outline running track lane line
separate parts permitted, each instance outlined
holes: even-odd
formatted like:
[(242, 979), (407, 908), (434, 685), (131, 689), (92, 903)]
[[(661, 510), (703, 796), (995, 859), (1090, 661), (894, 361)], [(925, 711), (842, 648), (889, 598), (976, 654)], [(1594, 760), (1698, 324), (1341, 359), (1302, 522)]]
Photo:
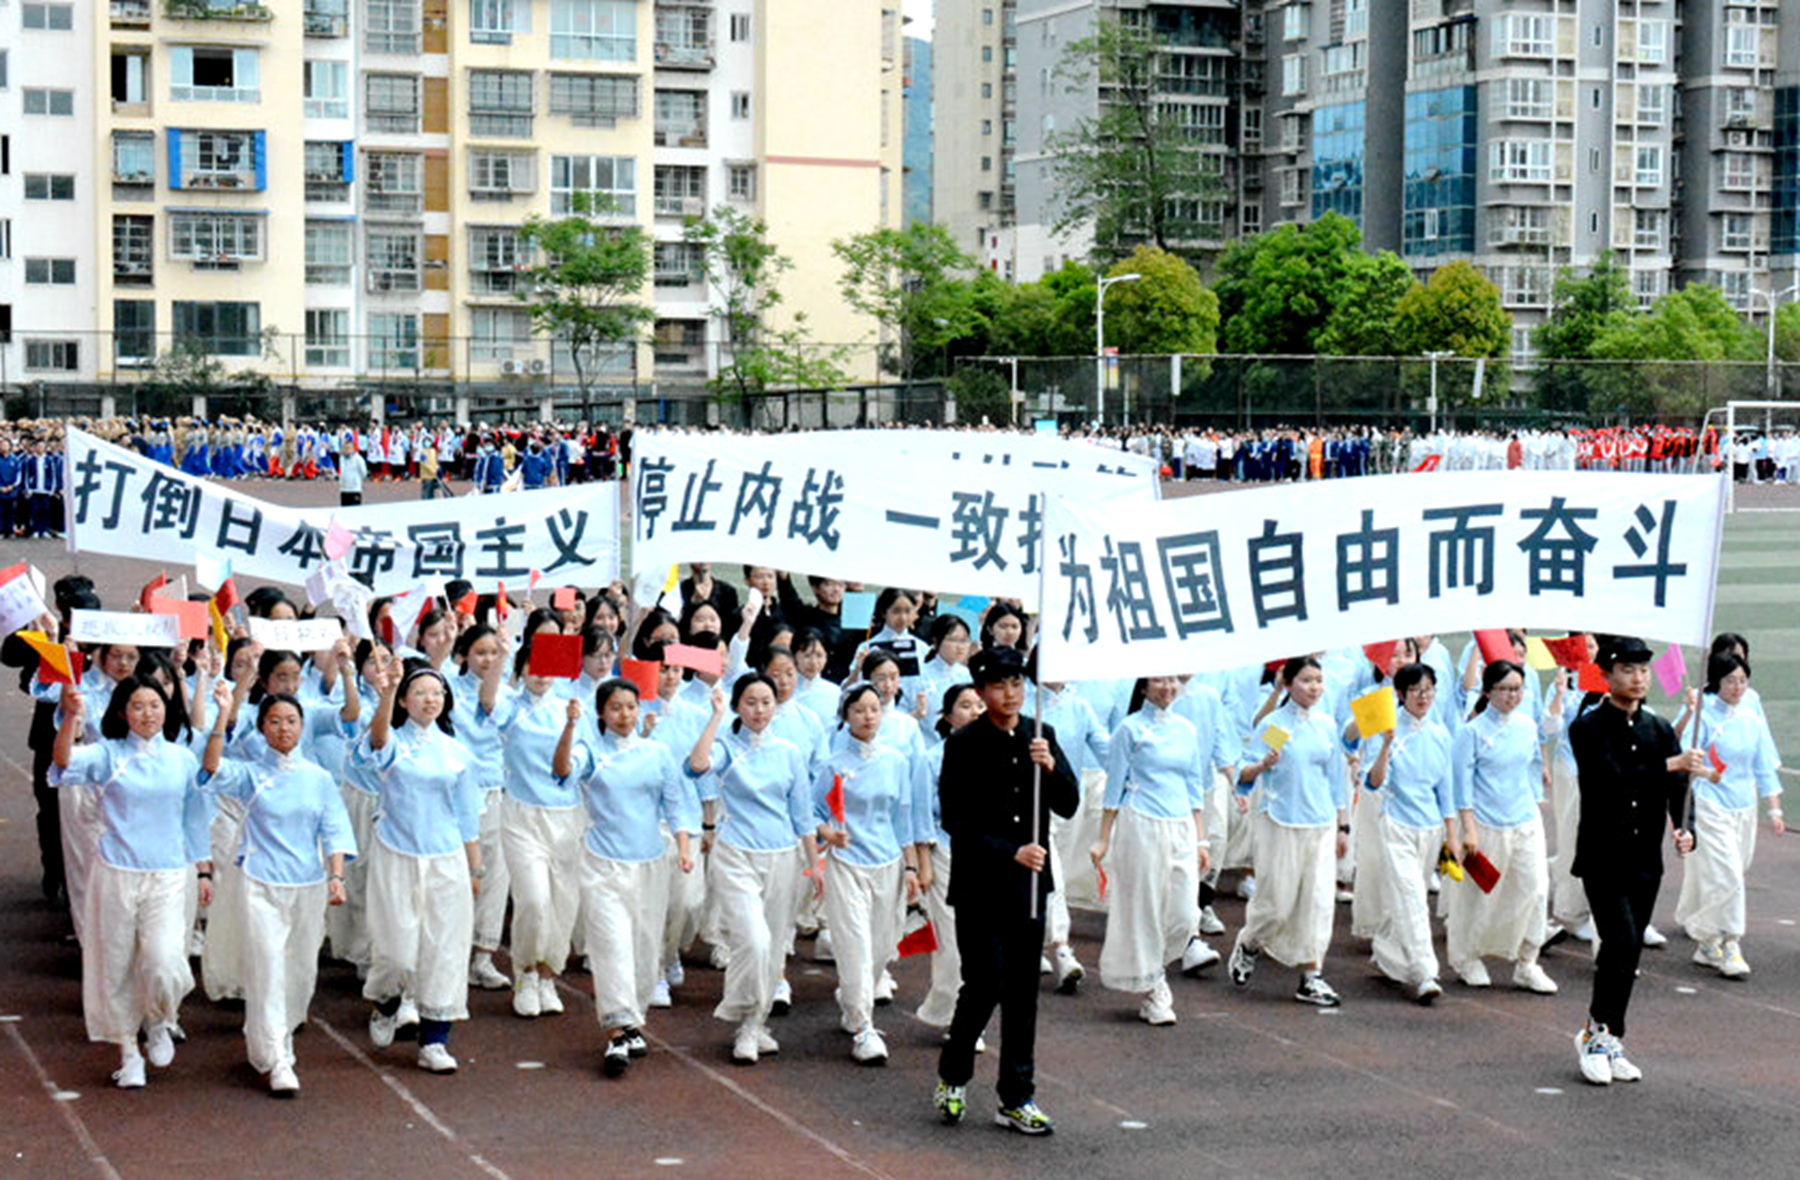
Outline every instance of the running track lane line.
[[(790, 1131), (810, 1141), (847, 1166), (877, 1180), (899, 1180), (854, 1155), (847, 1149), (761, 1099), (721, 1072), (699, 1060), (686, 1050), (674, 1046), (658, 1036), (640, 1029), (646, 1039), (718, 1084), (734, 1096), (771, 1118)], [(593, 1001), (591, 994), (569, 985), (559, 977), (557, 983), (559, 989), (592, 1005)]]
[(62, 1091), (50, 1076), (19, 1030), (19, 1023), (16, 1018), (5, 1022), (6, 1032), (13, 1043), (29, 1063), (48, 1097), (57, 1108), (64, 1121), (99, 1174), (107, 1180), (121, 1180), (120, 1175), (96, 1143), (71, 1101), (58, 1100), (55, 1096)]
[(322, 1017), (313, 1016), (310, 1023), (318, 1026), (342, 1049), (356, 1061), (378, 1077), (382, 1083), (413, 1110), (415, 1114), (459, 1151), (465, 1152), (466, 1158), (492, 1180), (512, 1180), (509, 1175), (477, 1152), (470, 1150), (453, 1129), (440, 1118), (388, 1070), (378, 1065)]

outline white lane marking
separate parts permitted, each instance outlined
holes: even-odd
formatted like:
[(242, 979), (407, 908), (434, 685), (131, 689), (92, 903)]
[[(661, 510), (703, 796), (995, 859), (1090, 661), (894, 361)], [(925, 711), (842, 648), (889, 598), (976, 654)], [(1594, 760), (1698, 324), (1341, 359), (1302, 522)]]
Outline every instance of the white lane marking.
[(45, 1092), (56, 1105), (58, 1111), (99, 1175), (110, 1180), (121, 1180), (120, 1175), (96, 1143), (70, 1099), (62, 1096), (70, 1093), (56, 1084), (26, 1041), (16, 1021), (6, 1024), (5, 1032), (29, 1063)]
[(385, 1086), (410, 1107), (417, 1116), (457, 1149), (465, 1153), (467, 1159), (492, 1180), (512, 1180), (509, 1175), (466, 1145), (457, 1133), (388, 1070), (378, 1065), (327, 1021), (315, 1015), (310, 1022), (317, 1026), (345, 1052), (379, 1078)]

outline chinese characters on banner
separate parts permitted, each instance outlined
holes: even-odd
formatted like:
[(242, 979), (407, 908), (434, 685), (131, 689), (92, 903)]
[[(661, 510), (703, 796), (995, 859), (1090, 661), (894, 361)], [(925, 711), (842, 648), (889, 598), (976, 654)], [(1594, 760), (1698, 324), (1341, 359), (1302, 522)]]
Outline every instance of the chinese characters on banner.
[(1044, 497), (1054, 491), (1103, 509), (1155, 507), (1158, 481), (1130, 456), (1078, 444), (1033, 438), (1026, 448), (1017, 437), (946, 432), (934, 443), (927, 432), (858, 431), (759, 437), (639, 434), (632, 478), (634, 569), (654, 569), (691, 561), (737, 562), (870, 582), (1016, 598), (1036, 604)]
[(1139, 507), (1127, 516), (1071, 497), (1054, 497), (1044, 521), (1048, 543), (1040, 653), (1042, 676), (1055, 681), (1228, 669), (1286, 656), (1418, 634), (1507, 626), (1623, 633), (1698, 646), (1708, 643), (1726, 487), (1718, 477), (1511, 471), (1456, 473), (1424, 480), (1398, 475), (1200, 496)]
[(370, 584), (376, 594), (401, 592), (429, 579), (469, 579), (478, 590), (491, 591), (502, 583), (524, 584), (534, 569), (562, 583), (602, 585), (619, 575), (618, 484), (608, 482), (502, 495), (446, 498), (337, 509), (297, 509), (266, 502), (203, 479), (193, 478), (73, 428), (67, 435), (68, 538), (71, 550), (142, 558), (169, 564), (193, 564), (200, 553), (230, 560), (233, 572), (301, 587), (326, 563), (325, 537), (333, 519), (352, 532), (355, 546), (343, 557), (349, 573)]

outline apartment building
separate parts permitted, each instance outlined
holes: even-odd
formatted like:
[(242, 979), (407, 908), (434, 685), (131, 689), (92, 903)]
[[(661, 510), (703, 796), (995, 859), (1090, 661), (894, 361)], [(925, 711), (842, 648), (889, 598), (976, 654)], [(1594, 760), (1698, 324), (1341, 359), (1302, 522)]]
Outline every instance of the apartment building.
[(535, 336), (518, 296), (526, 219), (568, 213), (578, 192), (604, 197), (606, 222), (636, 225), (655, 238), (655, 333), (587, 364), (600, 381), (699, 385), (721, 362), (713, 297), (682, 234), (684, 221), (725, 205), (762, 219), (797, 267), (784, 287), (783, 315), (804, 314), (819, 341), (873, 342), (876, 326), (843, 306), (832, 240), (900, 221), (903, 129), (900, 16), (895, 8), (817, 0), (408, 0), (114, 0), (108, 5), (0, 2), (0, 385), (38, 379), (131, 380), (178, 342), (236, 369), (325, 385), (367, 376), (517, 381), (522, 398), (574, 376), (567, 348)]
[(87, 47), (94, 42), (96, 18), (104, 20), (104, 9), (94, 4), (54, 0), (25, 0), (0, 7), (0, 387), (92, 376), (99, 360), (92, 332), (98, 295), (94, 263), (93, 232), (98, 198), (94, 165), (85, 148), (95, 135), (96, 74)]
[(957, 246), (1010, 279), (1014, 253), (1010, 242), (1016, 213), (1016, 155), (1018, 144), (1018, 0), (961, 0), (935, 5), (932, 50), (932, 210), (935, 221), (945, 226)]

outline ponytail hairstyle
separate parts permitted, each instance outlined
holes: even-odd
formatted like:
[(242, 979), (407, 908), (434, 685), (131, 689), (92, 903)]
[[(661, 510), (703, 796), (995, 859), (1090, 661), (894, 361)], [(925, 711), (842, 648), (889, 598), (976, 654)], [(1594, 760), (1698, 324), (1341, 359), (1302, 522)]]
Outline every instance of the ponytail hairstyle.
[[(759, 684), (766, 686), (774, 698), (779, 702), (779, 693), (771, 678), (762, 672), (752, 671), (741, 676), (733, 685), (730, 697), (730, 707), (735, 714), (749, 687)], [(741, 732), (742, 722), (741, 718), (734, 717), (730, 727), (733, 733)]]
[(1705, 686), (1703, 691), (1707, 694), (1717, 695), (1722, 681), (1735, 671), (1741, 669), (1747, 678), (1751, 676), (1751, 669), (1746, 659), (1730, 650), (1710, 656), (1708, 661)]
[(1291, 657), (1281, 667), (1281, 682), (1290, 689), (1284, 692), (1281, 704), (1285, 706), (1291, 698), (1291, 686), (1301, 671), (1309, 668), (1322, 671), (1321, 665), (1317, 659), (1310, 655)]
[(839, 729), (847, 729), (847, 716), (850, 708), (865, 695), (875, 696), (879, 704), (879, 695), (871, 684), (864, 681), (847, 688), (840, 699), (838, 709)]
[(927, 659), (937, 658), (939, 649), (943, 643), (960, 629), (966, 637), (970, 633), (967, 622), (955, 614), (940, 614), (934, 618), (929, 631), (929, 647)]
[[(482, 639), (499, 635), (493, 627), (485, 623), (475, 623), (459, 634), (452, 649), (452, 658), (457, 662), (466, 666), (468, 654), (474, 645)], [(359, 644), (359, 654), (361, 649)]]
[(1427, 663), (1415, 662), (1396, 670), (1393, 675), (1393, 689), (1402, 702), (1413, 687), (1423, 683), (1436, 684), (1436, 673)]
[(268, 695), (267, 682), (269, 677), (284, 664), (292, 663), (304, 671), (304, 663), (299, 653), (277, 650), (265, 650), (259, 659), (255, 681), (248, 695), (248, 703), (259, 705), (264, 696)]
[(408, 661), (408, 666), (396, 690), (391, 723), (394, 727), (403, 726), (409, 720), (404, 703), (407, 692), (415, 681), (424, 677), (436, 678), (440, 683), (444, 696), (443, 708), (435, 722), (438, 729), (448, 736), (455, 737), (455, 728), (452, 716), (454, 705), (454, 695), (446, 677), (424, 661)]
[(1482, 714), (1487, 708), (1491, 691), (1510, 674), (1518, 674), (1523, 678), (1524, 672), (1520, 665), (1511, 661), (1501, 660), (1491, 662), (1484, 668), (1481, 678), (1481, 694), (1470, 714), (1470, 720)]
[(949, 718), (963, 693), (979, 692), (973, 684), (967, 682), (954, 684), (945, 691), (939, 716), (935, 724), (935, 728), (940, 737), (946, 738), (953, 732)]

